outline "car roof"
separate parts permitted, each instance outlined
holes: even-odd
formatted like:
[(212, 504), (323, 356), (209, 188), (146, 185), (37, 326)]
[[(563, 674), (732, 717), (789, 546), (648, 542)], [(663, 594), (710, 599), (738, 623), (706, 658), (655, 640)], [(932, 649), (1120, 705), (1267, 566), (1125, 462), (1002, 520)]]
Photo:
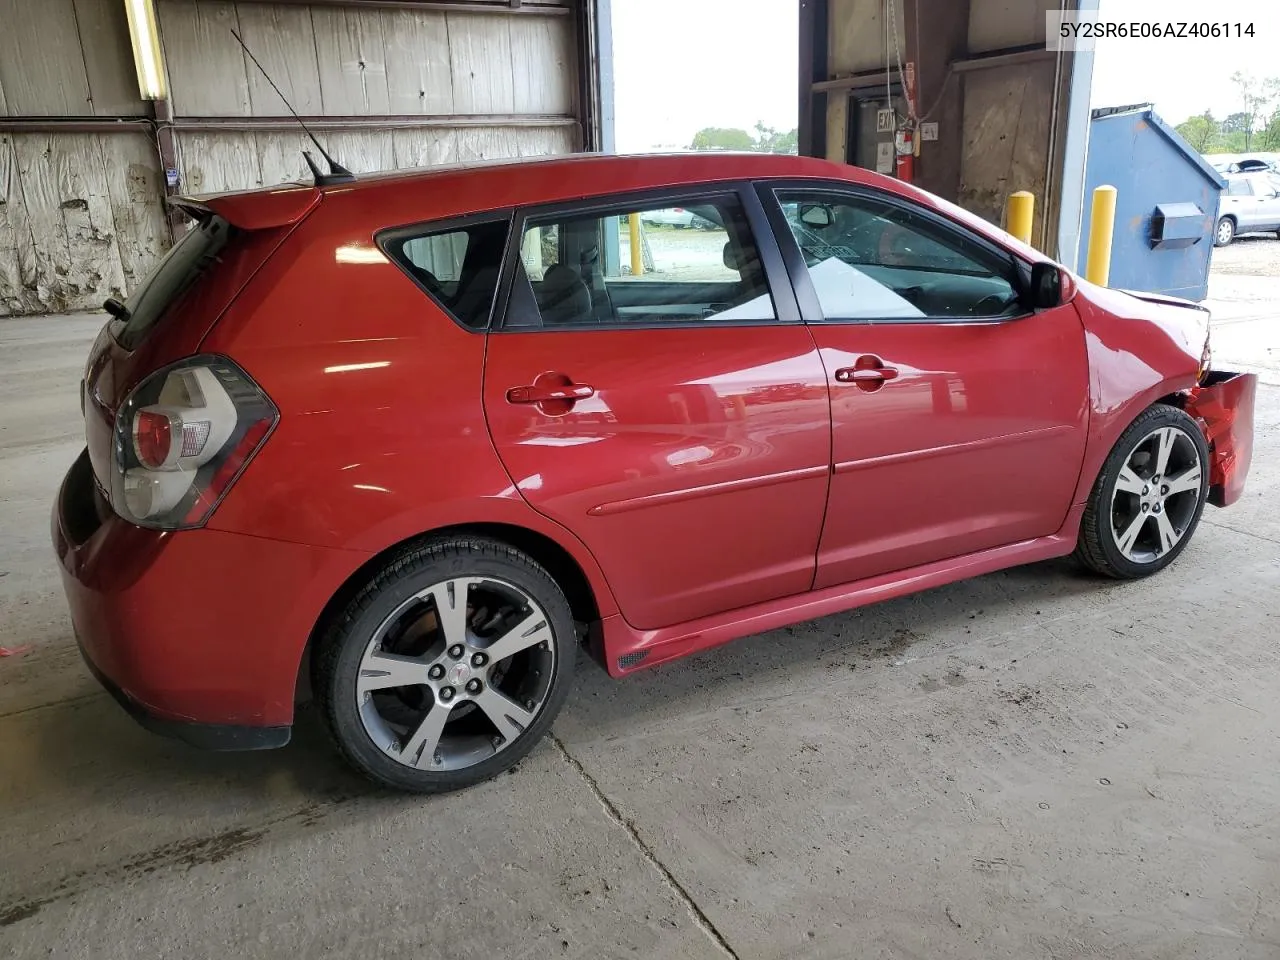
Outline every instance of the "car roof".
[(932, 209), (1014, 251), (1030, 263), (1045, 259), (1044, 255), (972, 213), (903, 181), (856, 166), (797, 155), (708, 151), (637, 155), (581, 153), (555, 156), (458, 163), (359, 175), (353, 181), (323, 185), (289, 184), (231, 194), (172, 198), (169, 202), (195, 212), (210, 208), (236, 225), (250, 229), (296, 223), (320, 202), (333, 214), (378, 229), (453, 218), (516, 207), (643, 192), (668, 187), (693, 186), (755, 179), (840, 181), (873, 187)]
[(344, 186), (360, 189), (376, 189), (395, 182), (462, 178), (506, 178), (517, 169), (540, 173), (561, 172), (578, 177), (602, 176), (611, 180), (619, 173), (649, 172), (659, 180), (675, 183), (686, 181), (745, 179), (758, 177), (814, 176), (846, 178), (850, 167), (825, 160), (795, 155), (720, 151), (693, 151), (676, 153), (628, 154), (581, 153), (535, 157), (468, 161), (360, 175), (355, 182)]
[(829, 179), (871, 184), (894, 193), (915, 197), (915, 193), (896, 180), (863, 169), (814, 158), (792, 155), (708, 151), (668, 154), (614, 155), (584, 153), (528, 158), (475, 161), (357, 175), (352, 181), (323, 184), (293, 183), (238, 192), (171, 198), (170, 203), (192, 212), (211, 208), (237, 225), (255, 228), (297, 222), (323, 197), (325, 208), (359, 209), (365, 214), (392, 221), (403, 214), (416, 221), (522, 206), (671, 187), (764, 178)]

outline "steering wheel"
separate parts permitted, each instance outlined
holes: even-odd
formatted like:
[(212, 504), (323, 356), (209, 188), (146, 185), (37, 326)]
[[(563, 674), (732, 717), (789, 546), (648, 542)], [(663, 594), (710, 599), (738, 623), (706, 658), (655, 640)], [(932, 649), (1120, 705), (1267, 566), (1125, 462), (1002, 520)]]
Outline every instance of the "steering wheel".
[(974, 316), (997, 316), (1005, 312), (1013, 301), (1013, 298), (996, 294), (992, 294), (985, 297), (974, 306)]

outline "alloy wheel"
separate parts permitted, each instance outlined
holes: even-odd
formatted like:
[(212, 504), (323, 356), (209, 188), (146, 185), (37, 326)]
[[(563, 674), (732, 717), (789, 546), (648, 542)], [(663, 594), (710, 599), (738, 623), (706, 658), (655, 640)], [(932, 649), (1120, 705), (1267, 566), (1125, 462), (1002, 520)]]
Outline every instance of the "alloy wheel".
[(1130, 451), (1116, 479), (1111, 498), (1111, 529), (1117, 548), (1126, 559), (1137, 564), (1152, 564), (1173, 549), (1184, 537), (1197, 515), (1203, 490), (1202, 477), (1203, 470), (1197, 445), (1184, 430), (1173, 426), (1162, 426), (1146, 434)]
[(547, 701), (555, 668), (556, 646), (548, 616), (533, 598), (514, 584), (494, 577), (456, 577), (431, 585), (403, 602), (377, 627), (362, 656), (354, 693), (360, 720), (371, 741), (391, 758), (406, 766), (431, 771), (454, 771), (471, 767), (508, 748), (532, 725)]

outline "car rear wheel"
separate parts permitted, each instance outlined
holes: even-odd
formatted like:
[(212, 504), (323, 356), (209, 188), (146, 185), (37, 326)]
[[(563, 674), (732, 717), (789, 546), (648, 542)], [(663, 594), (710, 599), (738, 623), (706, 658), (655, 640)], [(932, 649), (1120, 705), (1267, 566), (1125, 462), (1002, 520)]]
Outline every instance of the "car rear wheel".
[(1235, 236), (1236, 230), (1235, 222), (1229, 217), (1223, 217), (1218, 220), (1215, 229), (1214, 240), (1215, 246), (1222, 247), (1229, 245), (1233, 240)]
[(312, 667), (317, 699), (339, 752), (361, 772), (384, 785), (409, 791), (440, 792), (475, 784), (515, 765), (544, 736), (566, 698), (576, 656), (576, 636), (568, 602), (551, 576), (529, 556), (496, 541), (464, 536), (420, 544), (392, 558), (360, 590), (321, 638)]
[(1076, 555), (1086, 566), (1101, 574), (1121, 579), (1134, 579), (1149, 575), (1169, 565), (1186, 547), (1198, 523), (1206, 501), (1208, 489), (1208, 445), (1194, 420), (1179, 408), (1157, 404), (1144, 412), (1123, 434), (1111, 452), (1094, 487), (1083, 518)]

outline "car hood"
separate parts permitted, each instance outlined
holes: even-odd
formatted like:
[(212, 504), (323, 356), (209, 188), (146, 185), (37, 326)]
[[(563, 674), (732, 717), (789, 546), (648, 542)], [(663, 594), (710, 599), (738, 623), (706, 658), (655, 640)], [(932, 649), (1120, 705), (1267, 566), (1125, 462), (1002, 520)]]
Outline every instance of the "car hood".
[(1097, 286), (1081, 279), (1079, 283), (1080, 290), (1093, 305), (1124, 321), (1131, 321), (1153, 327), (1168, 338), (1179, 350), (1198, 362), (1203, 353), (1209, 330), (1209, 310), (1195, 302), (1165, 295), (1141, 292), (1130, 292)]
[(1198, 310), (1206, 314), (1210, 313), (1209, 309), (1196, 302), (1187, 299), (1154, 293), (1122, 289), (1117, 291), (1126, 295), (1148, 303)]

